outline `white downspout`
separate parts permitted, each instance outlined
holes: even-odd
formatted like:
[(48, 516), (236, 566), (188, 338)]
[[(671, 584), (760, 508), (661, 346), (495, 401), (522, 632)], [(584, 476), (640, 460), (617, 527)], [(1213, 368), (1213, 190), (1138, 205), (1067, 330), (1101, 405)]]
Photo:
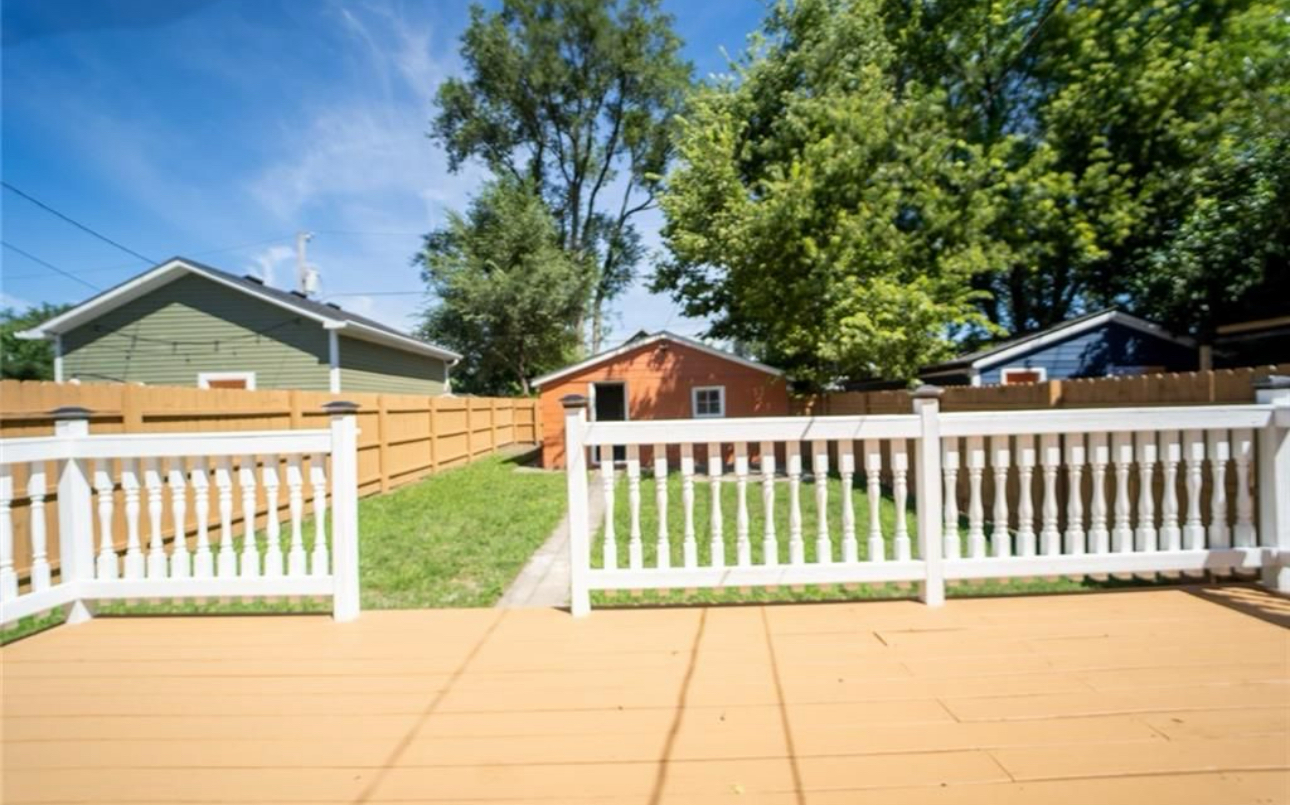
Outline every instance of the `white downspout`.
[(331, 393), (339, 393), (341, 389), (341, 381), (339, 347), (339, 337), (336, 329), (328, 329), (329, 347), (329, 389)]
[(53, 350), (54, 354), (53, 369), (55, 382), (61, 383), (64, 381), (63, 370), (63, 355), (61, 334), (55, 334), (53, 337)]

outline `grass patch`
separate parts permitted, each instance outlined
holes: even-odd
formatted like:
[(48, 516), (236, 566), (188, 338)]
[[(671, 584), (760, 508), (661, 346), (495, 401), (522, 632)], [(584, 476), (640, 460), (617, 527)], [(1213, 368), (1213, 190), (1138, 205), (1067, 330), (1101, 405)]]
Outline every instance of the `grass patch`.
[[(913, 583), (873, 583), (853, 585), (811, 585), (800, 588), (723, 588), (660, 591), (646, 590), (631, 594), (599, 590), (592, 593), (593, 605), (633, 605), (829, 601), (903, 598), (915, 594)], [(1027, 593), (1062, 593), (1195, 582), (1195, 579), (1075, 579), (1063, 577), (968, 581), (948, 585), (947, 596), (963, 597)], [(694, 522), (699, 566), (711, 565), (711, 486), (706, 476), (695, 474)], [(680, 473), (667, 475), (669, 554), (671, 567), (683, 567), (684, 513)], [(657, 533), (656, 480), (651, 476), (641, 477), (641, 530), (644, 567), (657, 567)], [(737, 558), (737, 485), (728, 475), (721, 482), (721, 518), (725, 565), (734, 566)], [(748, 485), (749, 537), (754, 565), (764, 562), (762, 546), (765, 523), (760, 476), (750, 476)], [(816, 562), (816, 481), (808, 477), (801, 482), (800, 503), (805, 561)], [(615, 541), (618, 567), (627, 567), (630, 521), (626, 479), (620, 474), (615, 483)], [(775, 482), (774, 520), (779, 564), (789, 563), (789, 484), (782, 477)], [(828, 500), (827, 516), (834, 561), (841, 561), (841, 479), (834, 474), (826, 480)], [(859, 560), (868, 561), (869, 503), (864, 483), (857, 483), (852, 490)], [(894, 559), (896, 505), (886, 492), (878, 499), (886, 559)], [(600, 524), (594, 527), (591, 563), (594, 568), (603, 568), (604, 527)], [(917, 522), (911, 494), (906, 519), (913, 558), (918, 559)], [(590, 478), (589, 491), (593, 496), (603, 494), (598, 472)], [(968, 555), (965, 517), (959, 530), (963, 557)]]
[[(519, 472), (514, 459), (496, 455), (436, 475), (385, 495), (359, 500), (361, 604), (366, 609), (491, 606), (562, 518), (565, 508), (565, 481), (562, 473)], [(102, 602), (96, 610), (109, 615), (232, 614), (330, 612), (331, 600), (285, 599), (270, 600)], [(60, 611), (22, 619), (0, 633), (1, 645), (62, 623), (65, 615)], [(312, 550), (312, 520), (302, 523), (306, 554)], [(284, 521), (281, 536), (284, 554), (289, 550), (290, 526)], [(262, 554), (267, 544), (262, 530), (257, 534)], [(235, 538), (233, 550), (240, 557), (243, 540)]]

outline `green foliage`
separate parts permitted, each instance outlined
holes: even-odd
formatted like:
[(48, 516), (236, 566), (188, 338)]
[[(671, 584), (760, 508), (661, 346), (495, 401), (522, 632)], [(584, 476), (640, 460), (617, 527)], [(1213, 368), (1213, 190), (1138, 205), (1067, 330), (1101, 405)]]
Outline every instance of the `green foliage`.
[(554, 222), (540, 199), (518, 179), (488, 183), (465, 216), (452, 213), (445, 227), (427, 236), (421, 257), (423, 277), (438, 303), (425, 314), (424, 333), (464, 354), (463, 361), (453, 369), (453, 389), (473, 393), (503, 395), (529, 392), (528, 379), (563, 364), (578, 344), (576, 324), (588, 280), (587, 273), (558, 246)]
[(67, 310), (71, 306), (43, 303), (20, 313), (11, 308), (0, 309), (0, 378), (24, 380), (53, 380), (53, 346), (47, 341), (28, 341), (17, 338), (16, 333), (29, 329)]
[(654, 287), (673, 292), (689, 315), (714, 317), (713, 335), (767, 345), (766, 359), (817, 385), (848, 376), (912, 377), (920, 366), (953, 354), (952, 328), (965, 326), (986, 327), (970, 281), (999, 261), (998, 249), (982, 234), (998, 213), (981, 187), (988, 170), (980, 150), (960, 140), (949, 126), (943, 93), (910, 85), (900, 88), (893, 77), (895, 46), (886, 38), (876, 4), (806, 0), (791, 7), (779, 5), (766, 23), (766, 39), (756, 44), (739, 67), (738, 80), (699, 92), (680, 127), (677, 168), (670, 174), (661, 203), (666, 219), (664, 238), (673, 256), (659, 268)]
[(629, 286), (643, 251), (631, 218), (653, 205), (654, 191), (671, 153), (669, 124), (690, 83), (690, 66), (678, 57), (680, 44), (657, 0), (505, 0), (496, 13), (472, 6), (471, 22), (461, 41), (466, 78), (450, 78), (439, 88), (431, 136), (445, 146), (454, 171), (469, 159), (480, 159), (495, 175), (530, 182), (556, 217), (560, 246), (590, 274), (581, 318), (591, 322), (591, 347), (598, 348), (603, 335), (602, 319), (607, 304)]
[(1030, 332), (1100, 305), (1116, 304), (1182, 331), (1201, 334), (1287, 293), (1290, 124), (1290, 19), (1283, 3), (1254, 0), (1167, 3), (1121, 0), (1093, 3), (1032, 0), (913, 2), (909, 0), (800, 0), (777, 4), (731, 80), (698, 93), (678, 134), (679, 165), (669, 176), (662, 204), (671, 256), (658, 273), (656, 287), (676, 294), (691, 315), (716, 317), (715, 334), (768, 345), (767, 357), (818, 383), (842, 376), (910, 378), (918, 367), (1001, 331)]

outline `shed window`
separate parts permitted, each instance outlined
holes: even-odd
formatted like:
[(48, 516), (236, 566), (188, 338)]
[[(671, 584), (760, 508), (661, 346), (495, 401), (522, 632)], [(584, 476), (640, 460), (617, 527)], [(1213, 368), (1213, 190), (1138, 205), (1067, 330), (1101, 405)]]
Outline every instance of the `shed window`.
[(1001, 383), (1005, 385), (1035, 383), (1047, 381), (1045, 367), (1010, 367), (1001, 370)]
[(710, 387), (697, 387), (692, 390), (692, 409), (694, 418), (704, 418), (725, 417), (724, 386), (712, 386)]

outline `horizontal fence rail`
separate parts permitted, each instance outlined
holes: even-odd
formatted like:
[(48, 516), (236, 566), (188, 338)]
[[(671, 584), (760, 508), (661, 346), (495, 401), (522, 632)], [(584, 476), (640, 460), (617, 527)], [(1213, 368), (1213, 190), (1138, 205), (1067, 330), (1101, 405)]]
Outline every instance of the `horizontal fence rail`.
[[(1271, 585), (1290, 585), (1284, 566), (1290, 552), (1290, 386), (1273, 381), (1256, 404), (1143, 409), (1102, 409), (940, 413), (935, 388), (915, 396), (913, 414), (588, 423), (583, 398), (566, 398), (567, 477), (571, 524), (572, 606), (576, 615), (589, 611), (589, 591), (916, 582), (924, 602), (941, 603), (946, 581), (1068, 576), (1073, 578), (1261, 570)], [(604, 500), (602, 523), (587, 522), (591, 494)]]
[(0, 440), (0, 625), (68, 604), (70, 623), (90, 618), (93, 600), (306, 596), (331, 597), (336, 618), (345, 621), (358, 616), (356, 406), (332, 402), (327, 430), (90, 435), (86, 409), (63, 409), (56, 420), (56, 436)]

